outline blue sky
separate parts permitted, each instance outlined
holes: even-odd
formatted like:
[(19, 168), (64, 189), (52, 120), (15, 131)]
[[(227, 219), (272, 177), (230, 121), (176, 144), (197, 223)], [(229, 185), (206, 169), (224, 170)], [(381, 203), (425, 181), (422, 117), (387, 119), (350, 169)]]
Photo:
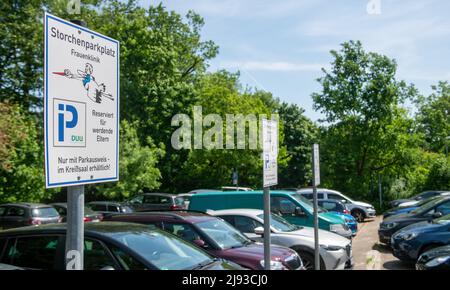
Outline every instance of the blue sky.
[[(377, 52), (396, 59), (398, 63), (398, 78), (415, 84), (422, 94), (427, 94), (431, 92), (430, 86), (441, 80), (450, 80), (450, 0), (371, 0), (380, 3), (381, 14), (369, 14), (367, 10), (368, 0), (233, 0), (162, 0), (163, 5), (184, 15), (190, 10), (194, 10), (206, 20), (202, 33), (203, 39), (210, 39), (220, 46), (220, 53), (211, 63), (210, 70), (225, 69), (232, 71), (241, 70), (241, 80), (243, 84), (269, 91), (284, 101), (297, 104), (304, 108), (307, 116), (317, 121), (322, 115), (312, 109), (311, 93), (321, 89), (316, 80), (321, 74), (321, 67), (328, 68), (331, 58), (329, 53), (330, 49), (338, 49), (340, 43), (350, 40), (361, 40), (366, 50)], [(141, 0), (142, 5), (157, 4), (162, 1), (148, 0)]]

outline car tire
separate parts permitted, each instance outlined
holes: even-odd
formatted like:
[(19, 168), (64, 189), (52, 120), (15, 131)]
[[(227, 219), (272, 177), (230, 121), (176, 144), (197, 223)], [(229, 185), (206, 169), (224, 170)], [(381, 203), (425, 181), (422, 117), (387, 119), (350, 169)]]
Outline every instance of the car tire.
[[(315, 261), (314, 254), (308, 253), (310, 252), (299, 251), (298, 253), (300, 256), (303, 262), (303, 264), (306, 270), (315, 270)], [(321, 258), (320, 261), (320, 268), (321, 270), (326, 269)]]
[(356, 209), (352, 211), (351, 214), (359, 223), (364, 222), (365, 218), (365, 213), (363, 211), (359, 209)]

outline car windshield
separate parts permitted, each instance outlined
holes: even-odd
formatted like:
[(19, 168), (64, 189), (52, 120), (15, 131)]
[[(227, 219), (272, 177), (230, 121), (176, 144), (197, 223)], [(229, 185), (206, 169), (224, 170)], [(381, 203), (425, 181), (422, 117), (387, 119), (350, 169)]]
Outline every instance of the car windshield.
[(124, 232), (111, 234), (111, 237), (115, 240), (125, 245), (135, 252), (140, 254), (143, 258), (153, 265), (162, 270), (187, 270), (196, 268), (201, 265), (205, 265), (213, 262), (213, 258), (206, 253), (185, 241), (166, 233), (157, 230), (149, 231), (141, 230), (143, 231)]
[[(301, 202), (308, 212), (313, 213), (313, 205), (312, 201), (309, 200), (300, 194), (296, 193), (297, 194), (292, 194), (292, 195), (296, 200)], [(326, 212), (326, 210), (320, 207), (318, 207), (318, 211), (319, 213)]]
[[(283, 232), (289, 232), (294, 231), (299, 229), (301, 227), (291, 224), (287, 221), (281, 217), (276, 215), (271, 214), (270, 216), (271, 220), (271, 226), (275, 228), (277, 230)], [(265, 215), (261, 214), (257, 217), (263, 220)]]
[(413, 214), (421, 214), (427, 212), (431, 209), (436, 205), (442, 201), (442, 198), (438, 198), (433, 200), (432, 200), (418, 208), (410, 212)]
[(58, 217), (59, 215), (59, 214), (55, 208), (51, 207), (45, 207), (41, 208), (36, 208), (32, 210), (32, 216), (35, 217)]
[(199, 228), (210, 238), (222, 249), (240, 248), (252, 242), (247, 238), (240, 232), (236, 229), (227, 223), (220, 219), (212, 219), (210, 220), (201, 222), (194, 224)]
[(433, 220), (433, 223), (438, 224), (446, 224), (450, 223), (450, 214), (445, 216), (444, 216)]

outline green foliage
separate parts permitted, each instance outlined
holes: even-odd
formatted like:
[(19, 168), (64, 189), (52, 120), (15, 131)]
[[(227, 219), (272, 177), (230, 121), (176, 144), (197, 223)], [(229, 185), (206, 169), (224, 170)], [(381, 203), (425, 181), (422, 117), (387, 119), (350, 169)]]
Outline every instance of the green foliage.
[(303, 115), (304, 111), (303, 109), (294, 104), (282, 103), (278, 110), (281, 122), (284, 124), (284, 138), (288, 156), (290, 158), (286, 167), (282, 168), (279, 173), (279, 187), (304, 187), (310, 185), (312, 178), (311, 164), (312, 156), (311, 151), (312, 153), (311, 145), (318, 141), (319, 130), (313, 122)]
[[(164, 154), (164, 150), (159, 148), (154, 145), (150, 146), (141, 146), (137, 130), (132, 124), (125, 120), (121, 122), (120, 130), (119, 175), (120, 180), (115, 183), (98, 184), (94, 186), (89, 186), (88, 192), (98, 198), (114, 199), (119, 200), (125, 199), (139, 193), (146, 192), (156, 189), (160, 186), (161, 173), (157, 167), (157, 163)], [(153, 141), (149, 138), (146, 144), (153, 144)]]
[(401, 172), (406, 165), (409, 150), (415, 145), (416, 136), (410, 132), (413, 128), (413, 122), (408, 118), (407, 113), (401, 106), (403, 101), (414, 98), (418, 92), (412, 87), (395, 79), (396, 67), (395, 61), (375, 53), (366, 53), (360, 42), (350, 42), (342, 44), (342, 50), (330, 52), (334, 58), (330, 72), (323, 70), (325, 75), (318, 80), (322, 87), (322, 92), (312, 94), (315, 108), (325, 114), (329, 126), (323, 129), (321, 139), (323, 174), (324, 185), (332, 187), (354, 195), (360, 195), (369, 194), (371, 178), (379, 173), (390, 174)]
[(426, 148), (435, 152), (440, 152), (444, 153), (450, 144), (449, 135), (450, 137), (450, 84), (447, 82), (439, 82), (438, 85), (432, 87), (433, 93), (428, 98), (421, 100), (419, 111), (417, 118), (419, 128), (418, 131), (424, 135), (425, 147)]
[(43, 151), (39, 145), (37, 131), (35, 125), (35, 121), (18, 106), (7, 103), (0, 103), (0, 202), (10, 202), (23, 200), (34, 201), (38, 201), (51, 195), (51, 191), (46, 191), (44, 187), (45, 183), (44, 178)]

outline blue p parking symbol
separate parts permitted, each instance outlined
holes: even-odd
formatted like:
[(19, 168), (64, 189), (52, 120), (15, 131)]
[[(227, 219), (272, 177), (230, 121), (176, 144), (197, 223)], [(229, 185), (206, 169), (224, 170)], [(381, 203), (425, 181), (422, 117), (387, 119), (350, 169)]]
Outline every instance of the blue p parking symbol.
[[(77, 125), (78, 121), (78, 113), (75, 107), (71, 105), (67, 104), (66, 105), (62, 104), (58, 104), (58, 110), (60, 111), (58, 114), (58, 141), (60, 142), (64, 142), (65, 137), (64, 133), (64, 129), (67, 128), (73, 128)], [(72, 118), (70, 121), (66, 121), (65, 118), (65, 111), (70, 112), (72, 116)]]
[(53, 128), (54, 142), (54, 147), (86, 147), (86, 103), (58, 99), (54, 99), (54, 124)]

